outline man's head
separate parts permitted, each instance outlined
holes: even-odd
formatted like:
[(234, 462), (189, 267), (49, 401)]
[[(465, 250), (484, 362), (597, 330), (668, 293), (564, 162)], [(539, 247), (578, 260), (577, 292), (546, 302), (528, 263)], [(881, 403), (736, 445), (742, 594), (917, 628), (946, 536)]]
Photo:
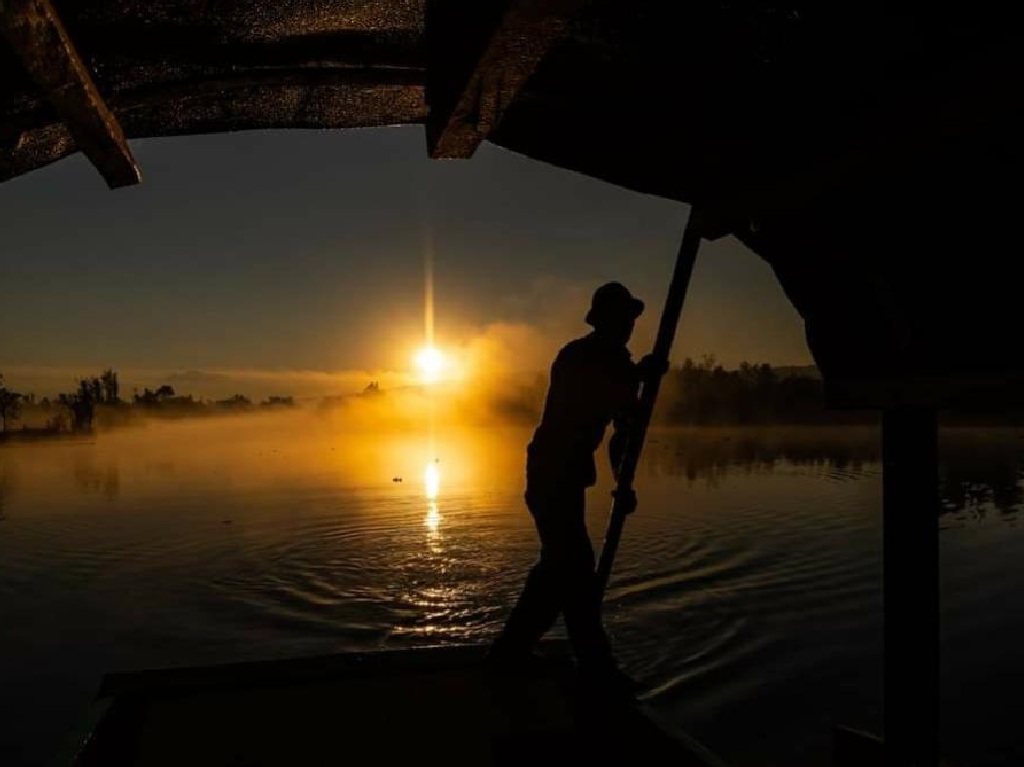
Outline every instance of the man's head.
[(644, 310), (644, 303), (633, 296), (625, 286), (617, 282), (609, 282), (597, 288), (592, 298), (591, 307), (584, 320), (599, 333), (624, 344), (628, 341), (633, 331), (635, 321)]

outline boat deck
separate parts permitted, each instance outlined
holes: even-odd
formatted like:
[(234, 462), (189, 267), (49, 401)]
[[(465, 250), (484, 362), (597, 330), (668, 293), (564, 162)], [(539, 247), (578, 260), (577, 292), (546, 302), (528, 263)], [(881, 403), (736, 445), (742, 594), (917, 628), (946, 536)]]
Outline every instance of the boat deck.
[(141, 672), (107, 676), (99, 693), (109, 706), (77, 758), (78, 767), (129, 765), (306, 765), (351, 763), (475, 765), (572, 764), (581, 759), (599, 763), (670, 764), (680, 767), (708, 767), (722, 764), (692, 739), (658, 726), (641, 705), (583, 693), (568, 662), (559, 659), (520, 676), (498, 676), (485, 670), (480, 647), (445, 647)]

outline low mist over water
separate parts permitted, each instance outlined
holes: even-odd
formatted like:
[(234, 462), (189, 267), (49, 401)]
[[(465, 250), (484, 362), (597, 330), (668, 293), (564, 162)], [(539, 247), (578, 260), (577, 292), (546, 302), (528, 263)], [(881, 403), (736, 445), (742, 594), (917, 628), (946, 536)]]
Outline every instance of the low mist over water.
[[(429, 428), (429, 421), (389, 423), (343, 408), (169, 421), (152, 419), (92, 437), (0, 445), (0, 764), (49, 764), (67, 757), (90, 723), (91, 703), (104, 672), (439, 643), (488, 641), (500, 627), (536, 552), (535, 534), (521, 498), (527, 427)], [(832, 723), (881, 729), (880, 470), (877, 431), (859, 427), (661, 428), (651, 435), (638, 477), (639, 511), (629, 520), (606, 604), (606, 621), (625, 669), (643, 684), (643, 698), (739, 765), (811, 765), (827, 758)], [(965, 765), (1019, 763), (1024, 758), (1012, 722), (1014, 681), (1024, 670), (1018, 648), (1024, 637), (1024, 618), (1000, 609), (1024, 589), (1024, 565), (1018, 555), (1024, 432), (954, 429), (943, 432), (942, 497), (943, 681), (946, 691), (944, 746)], [(589, 492), (591, 534), (599, 543), (608, 511), (610, 482), (602, 461), (600, 484)]]

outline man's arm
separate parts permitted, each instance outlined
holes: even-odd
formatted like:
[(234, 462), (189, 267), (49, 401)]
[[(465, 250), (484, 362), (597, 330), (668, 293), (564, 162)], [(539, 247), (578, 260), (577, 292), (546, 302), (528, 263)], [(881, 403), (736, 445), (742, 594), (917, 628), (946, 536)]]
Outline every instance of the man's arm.
[[(619, 472), (627, 446), (634, 433), (636, 408), (637, 400), (634, 392), (632, 406), (628, 411), (624, 410), (613, 422), (615, 429), (609, 441), (609, 453), (612, 465), (613, 476), (617, 485), (619, 481)], [(634, 512), (637, 506), (637, 499), (634, 489), (630, 487), (621, 489), (617, 487), (611, 492), (616, 502), (616, 509), (628, 515)]]
[[(623, 398), (623, 403), (613, 419), (613, 433), (609, 441), (609, 453), (614, 478), (617, 484), (619, 478), (619, 472), (629, 441), (635, 437), (638, 425), (640, 385), (644, 382), (663, 375), (668, 369), (667, 361), (657, 359), (652, 355), (647, 355), (637, 364), (632, 366), (633, 378), (628, 388), (628, 395)], [(617, 489), (612, 493), (627, 515), (635, 510), (637, 502), (633, 488), (627, 488), (621, 491)]]
[(613, 433), (609, 440), (609, 455), (614, 478), (617, 483), (619, 476), (619, 470), (629, 441), (635, 431), (639, 406), (638, 398), (640, 385), (643, 379), (643, 365), (630, 363), (631, 368), (629, 379), (624, 383), (619, 405), (613, 417)]
[(616, 425), (615, 429), (609, 441), (609, 454), (614, 480), (618, 482), (619, 471), (628, 441), (628, 437), (625, 430)]

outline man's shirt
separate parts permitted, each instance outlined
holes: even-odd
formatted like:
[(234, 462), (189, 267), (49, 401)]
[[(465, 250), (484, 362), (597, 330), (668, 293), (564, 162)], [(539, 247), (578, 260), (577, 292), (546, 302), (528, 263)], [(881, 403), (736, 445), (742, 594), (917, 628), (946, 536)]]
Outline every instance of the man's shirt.
[(636, 403), (639, 375), (628, 350), (624, 345), (612, 345), (592, 333), (566, 345), (558, 354), (551, 368), (550, 382), (542, 418), (528, 449), (528, 482), (550, 482), (589, 486), (596, 483), (596, 468), (594, 454), (601, 442), (608, 424), (615, 420), (617, 429), (631, 415)]

